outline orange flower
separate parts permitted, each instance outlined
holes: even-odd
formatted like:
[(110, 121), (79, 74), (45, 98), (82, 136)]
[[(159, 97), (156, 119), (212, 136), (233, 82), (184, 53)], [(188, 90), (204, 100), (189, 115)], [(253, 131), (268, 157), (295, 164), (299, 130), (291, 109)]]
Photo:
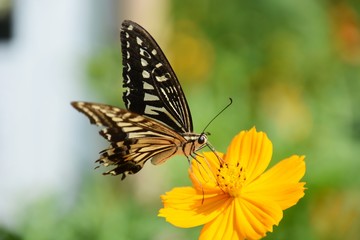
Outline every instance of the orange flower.
[(159, 212), (159, 216), (165, 217), (167, 221), (176, 226), (184, 228), (199, 226), (205, 224), (198, 239), (258, 239), (264, 237), (268, 231), (272, 231), (273, 225), (278, 225), (283, 215), (284, 210), (296, 204), (304, 195), (304, 182), (299, 182), (305, 173), (305, 167), (304, 156), (295, 155), (283, 160), (264, 173), (272, 157), (272, 144), (264, 132), (257, 132), (254, 127), (249, 131), (242, 131), (232, 141), (228, 149), (227, 154), (217, 153), (222, 160), (220, 160), (211, 152), (204, 153), (204, 157), (197, 157), (188, 171), (194, 187), (179, 187), (161, 196), (164, 206)]

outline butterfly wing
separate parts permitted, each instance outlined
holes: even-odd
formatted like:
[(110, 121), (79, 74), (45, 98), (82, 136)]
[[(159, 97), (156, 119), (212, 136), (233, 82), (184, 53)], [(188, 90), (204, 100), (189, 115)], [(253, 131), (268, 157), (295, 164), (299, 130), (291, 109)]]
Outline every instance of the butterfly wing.
[(123, 72), (124, 86), (126, 90), (123, 95), (124, 102), (127, 109), (140, 115), (144, 115), (160, 122), (180, 133), (193, 132), (193, 128), (191, 114), (185, 97), (183, 91), (171, 66), (157, 43), (147, 31), (139, 25), (126, 19), (122, 24), (121, 33), (120, 35), (121, 39), (123, 62)]
[(92, 124), (105, 127), (104, 129), (100, 130), (100, 134), (111, 143), (110, 147), (100, 152), (100, 158), (96, 161), (106, 166), (113, 165), (115, 168), (104, 173), (114, 175), (123, 174), (122, 179), (128, 174), (134, 174), (141, 170), (146, 161), (151, 159), (154, 164), (162, 163), (170, 157), (178, 153), (180, 146), (186, 141), (182, 136), (163, 125), (145, 117), (129, 111), (108, 105), (84, 102), (72, 102), (72, 106), (87, 116)]

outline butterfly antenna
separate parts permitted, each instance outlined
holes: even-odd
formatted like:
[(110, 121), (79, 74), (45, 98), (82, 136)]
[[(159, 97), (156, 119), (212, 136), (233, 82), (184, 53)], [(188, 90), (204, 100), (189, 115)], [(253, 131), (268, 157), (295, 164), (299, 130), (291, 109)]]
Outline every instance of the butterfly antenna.
[(207, 128), (219, 115), (223, 112), (231, 105), (233, 101), (232, 98), (229, 98), (230, 102), (215, 116), (211, 119), (209, 123), (207, 124), (202, 132), (203, 134)]

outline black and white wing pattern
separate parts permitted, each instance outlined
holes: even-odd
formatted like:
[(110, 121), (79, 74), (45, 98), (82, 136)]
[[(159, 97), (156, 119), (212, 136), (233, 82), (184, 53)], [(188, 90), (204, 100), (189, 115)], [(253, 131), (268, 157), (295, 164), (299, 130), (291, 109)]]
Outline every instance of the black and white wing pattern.
[(160, 48), (148, 32), (139, 25), (126, 19), (121, 26), (121, 41), (123, 60), (123, 78), (125, 90), (123, 97), (127, 110), (103, 104), (84, 102), (71, 102), (73, 107), (87, 116), (92, 124), (104, 127), (99, 133), (110, 142), (110, 147), (100, 152), (100, 158), (96, 161), (105, 166), (111, 165), (115, 167), (103, 174), (122, 175), (122, 180), (129, 174), (134, 174), (141, 170), (145, 162), (149, 160), (154, 164), (161, 164), (174, 155), (183, 154), (188, 158), (193, 156), (196, 151), (207, 145), (207, 137), (205, 133), (198, 134), (194, 133), (190, 111), (182, 89), (168, 61)]
[(122, 25), (121, 34), (120, 33), (123, 61), (123, 71), (124, 87), (128, 89), (123, 93), (123, 100), (128, 110), (157, 120), (180, 132), (192, 132), (193, 130), (191, 115), (185, 96), (174, 72), (164, 54), (156, 42), (148, 32), (139, 25), (129, 20), (125, 20)]

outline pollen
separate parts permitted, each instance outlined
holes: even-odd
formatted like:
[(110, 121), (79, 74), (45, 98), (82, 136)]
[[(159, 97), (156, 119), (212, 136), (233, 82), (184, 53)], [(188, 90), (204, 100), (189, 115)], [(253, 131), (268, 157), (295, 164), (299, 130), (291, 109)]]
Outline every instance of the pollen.
[(227, 193), (232, 197), (238, 197), (240, 194), (242, 188), (246, 180), (246, 173), (243, 167), (238, 163), (236, 165), (225, 163), (223, 163), (218, 170), (217, 179), (218, 185), (223, 191)]

